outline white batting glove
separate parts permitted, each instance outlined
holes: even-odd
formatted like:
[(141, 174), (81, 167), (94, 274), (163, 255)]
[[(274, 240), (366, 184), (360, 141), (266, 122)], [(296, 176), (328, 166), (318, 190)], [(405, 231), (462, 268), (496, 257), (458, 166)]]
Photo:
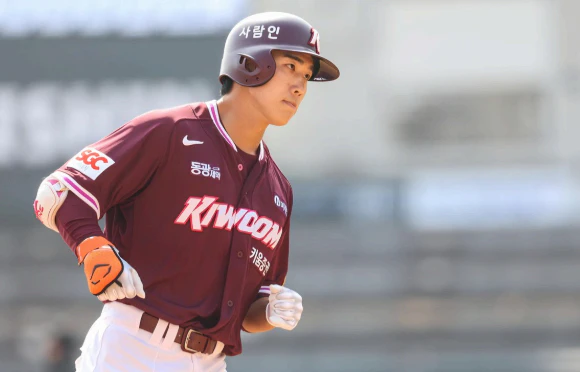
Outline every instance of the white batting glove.
[(290, 331), (294, 329), (300, 320), (303, 311), (302, 298), (298, 293), (288, 288), (277, 285), (270, 285), (271, 293), (269, 297), (269, 302), (266, 308), (266, 319), (272, 326), (284, 329)]
[(120, 258), (124, 267), (123, 271), (119, 278), (112, 284), (101, 294), (97, 298), (102, 301), (114, 301), (127, 298), (130, 299), (136, 297), (145, 298), (145, 294), (142, 282), (136, 270), (122, 258)]

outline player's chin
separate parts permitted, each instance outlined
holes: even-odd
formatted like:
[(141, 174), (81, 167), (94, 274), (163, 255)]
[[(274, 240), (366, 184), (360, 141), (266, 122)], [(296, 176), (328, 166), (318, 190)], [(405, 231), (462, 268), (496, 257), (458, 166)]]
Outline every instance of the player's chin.
[(272, 119), (271, 117), (270, 123), (275, 126), (281, 127), (286, 125), (294, 115), (294, 112), (291, 113), (285, 112)]
[(274, 120), (271, 121), (271, 125), (277, 126), (278, 127), (282, 127), (286, 125), (290, 120), (292, 116), (288, 117), (287, 117)]

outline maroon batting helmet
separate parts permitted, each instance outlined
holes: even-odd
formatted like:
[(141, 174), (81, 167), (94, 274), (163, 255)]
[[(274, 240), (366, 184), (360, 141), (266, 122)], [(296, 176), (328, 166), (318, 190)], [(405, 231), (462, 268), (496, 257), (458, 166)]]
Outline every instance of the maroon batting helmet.
[[(259, 86), (270, 80), (275, 72), (276, 65), (271, 53), (274, 50), (293, 51), (310, 54), (315, 62), (315, 70), (310, 81), (330, 81), (339, 78), (339, 69), (331, 62), (320, 55), (319, 35), (317, 30), (300, 17), (291, 14), (279, 12), (267, 12), (253, 15), (244, 19), (234, 26), (226, 40), (219, 78), (220, 83), (225, 75), (242, 86)], [(257, 67), (250, 72), (246, 67), (246, 59), (253, 61)]]

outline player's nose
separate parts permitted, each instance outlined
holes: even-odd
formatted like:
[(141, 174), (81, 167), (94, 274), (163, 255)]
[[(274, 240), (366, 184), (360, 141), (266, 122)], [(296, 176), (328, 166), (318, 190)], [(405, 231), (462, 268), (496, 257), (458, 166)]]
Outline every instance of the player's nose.
[(306, 92), (307, 85), (307, 81), (304, 79), (297, 79), (292, 86), (292, 91), (295, 96), (302, 97)]

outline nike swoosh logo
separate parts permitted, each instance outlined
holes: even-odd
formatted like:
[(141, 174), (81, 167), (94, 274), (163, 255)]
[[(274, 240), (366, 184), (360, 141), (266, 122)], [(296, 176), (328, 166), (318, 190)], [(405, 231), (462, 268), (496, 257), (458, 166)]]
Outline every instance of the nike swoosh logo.
[(188, 146), (199, 144), (203, 144), (205, 142), (193, 140), (188, 140), (187, 135), (183, 138), (183, 145)]

